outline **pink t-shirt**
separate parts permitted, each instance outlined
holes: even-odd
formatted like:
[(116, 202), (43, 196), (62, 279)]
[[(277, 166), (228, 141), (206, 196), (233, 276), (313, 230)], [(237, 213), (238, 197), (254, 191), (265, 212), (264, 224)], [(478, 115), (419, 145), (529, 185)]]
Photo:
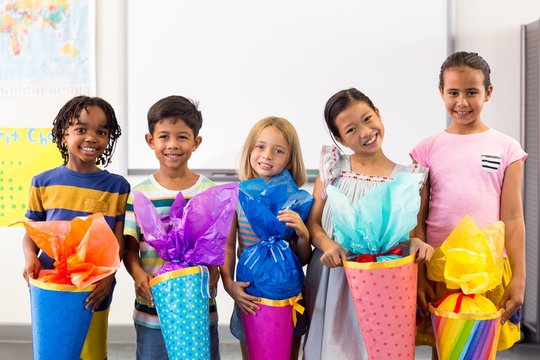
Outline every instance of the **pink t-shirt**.
[(428, 168), (430, 172), (430, 195), (429, 212), (427, 220), (427, 242), (435, 247), (439, 247), (446, 238), (465, 215), (470, 215), (477, 225), (481, 228), (499, 220), (500, 200), (505, 171), (510, 164), (516, 161), (525, 160), (527, 155), (516, 140), (493, 129), (489, 129), (483, 132), (467, 135), (452, 134), (444, 131), (423, 140), (409, 153), (413, 160)]

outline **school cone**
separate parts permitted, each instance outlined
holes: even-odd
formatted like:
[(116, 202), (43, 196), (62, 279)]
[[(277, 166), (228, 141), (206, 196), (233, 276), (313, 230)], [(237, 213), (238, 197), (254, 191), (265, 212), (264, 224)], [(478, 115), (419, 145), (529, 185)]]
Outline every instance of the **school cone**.
[[(461, 292), (449, 296), (437, 307), (429, 305), (439, 359), (444, 360), (462, 359), (487, 360), (495, 359), (497, 350), (503, 309), (497, 310), (490, 300), (480, 295), (464, 296)], [(457, 305), (462, 309), (455, 309)]]
[(161, 325), (161, 329), (164, 339), (169, 359), (173, 360), (180, 359), (210, 359), (209, 310), (208, 283), (208, 273), (197, 266), (193, 266), (165, 273), (154, 278), (150, 282), (151, 289)]
[(89, 309), (85, 309), (85, 299), (96, 286), (91, 285), (81, 290), (73, 285), (47, 283), (34, 279), (30, 279), (30, 290), (33, 348), (34, 359), (45, 360), (79, 360), (80, 356), (93, 314)]
[(417, 279), (417, 267), (413, 255), (396, 260), (364, 263), (345, 261), (344, 266), (348, 282), (367, 350), (369, 359), (383, 359), (387, 360), (398, 359), (414, 359), (415, 343), (415, 323)]
[(298, 296), (283, 300), (273, 300), (262, 298), (259, 304), (260, 310), (256, 311), (256, 315), (242, 313), (242, 318), (248, 353), (250, 360), (289, 360), (293, 337), (293, 333), (296, 320), (296, 312), (303, 313), (304, 309), (298, 302), (302, 297), (301, 293)]

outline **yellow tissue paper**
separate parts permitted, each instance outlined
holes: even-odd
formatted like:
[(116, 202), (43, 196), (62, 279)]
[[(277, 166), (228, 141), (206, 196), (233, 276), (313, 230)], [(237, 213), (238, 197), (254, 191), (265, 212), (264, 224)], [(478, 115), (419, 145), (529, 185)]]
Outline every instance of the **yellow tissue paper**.
[(470, 216), (465, 216), (455, 228), (441, 246), (441, 250), (446, 260), (444, 266), (444, 280), (448, 289), (460, 289), (465, 294), (481, 294), (496, 287), (501, 284), (503, 268), (504, 234), (504, 223), (499, 221), (480, 230)]

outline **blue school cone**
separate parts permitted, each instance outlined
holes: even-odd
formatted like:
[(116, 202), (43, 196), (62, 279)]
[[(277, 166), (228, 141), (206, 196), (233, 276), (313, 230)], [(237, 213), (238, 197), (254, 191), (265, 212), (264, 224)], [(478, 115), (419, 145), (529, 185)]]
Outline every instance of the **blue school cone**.
[(158, 315), (169, 359), (173, 360), (180, 359), (210, 359), (209, 310), (208, 281), (208, 273), (204, 267), (193, 266), (165, 273), (154, 278), (150, 281), (150, 285)]
[(92, 317), (92, 312), (85, 309), (85, 299), (96, 286), (92, 285), (82, 290), (73, 285), (67, 285), (47, 283), (30, 278), (30, 290), (33, 348), (34, 359), (45, 360), (53, 359), (60, 360), (78, 360), (87, 334)]

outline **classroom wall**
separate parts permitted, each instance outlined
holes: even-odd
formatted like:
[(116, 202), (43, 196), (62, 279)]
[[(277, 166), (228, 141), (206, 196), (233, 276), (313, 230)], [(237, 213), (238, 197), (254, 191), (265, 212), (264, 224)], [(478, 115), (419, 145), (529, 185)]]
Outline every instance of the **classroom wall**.
[[(510, 3), (504, 0), (453, 0), (452, 4), (454, 44), (456, 50), (477, 51), (491, 64), (494, 89), (493, 97), (484, 108), (484, 120), (490, 125), (519, 140), (520, 134), (519, 114), (520, 94), (520, 25), (536, 21), (540, 16), (540, 3), (536, 0), (522, 0)], [(123, 128), (127, 132), (125, 115), (126, 109), (124, 88), (125, 78), (125, 43), (123, 39), (125, 0), (96, 0), (97, 6), (97, 95), (106, 98), (114, 107)], [(13, 323), (30, 324), (29, 299), (27, 289), (21, 275), (24, 262), (21, 249), (22, 229), (17, 227), (0, 227), (0, 236), (4, 263), (1, 279), (3, 287), (0, 299), (0, 325)], [(53, 117), (66, 99), (55, 99), (46, 103), (39, 103), (39, 99), (32, 98), (12, 99), (0, 98), (0, 119), (16, 119), (17, 123), (2, 122), (2, 126), (26, 126), (23, 119), (42, 116), (42, 126), (50, 126)], [(123, 267), (118, 272), (118, 280), (110, 318), (110, 324), (130, 324), (133, 299), (133, 282)], [(107, 169), (125, 175), (127, 165), (125, 149), (126, 145), (125, 137), (120, 137), (114, 161)], [(232, 302), (222, 288), (218, 300), (222, 323), (228, 323)], [(422, 98), (405, 111), (422, 112)], [(407, 91), (407, 85), (390, 82), (389, 86), (400, 87)], [(433, 91), (437, 91), (437, 74), (433, 74)], [(136, 184), (142, 177), (127, 177), (132, 184)], [(33, 123), (27, 126), (37, 126)]]

